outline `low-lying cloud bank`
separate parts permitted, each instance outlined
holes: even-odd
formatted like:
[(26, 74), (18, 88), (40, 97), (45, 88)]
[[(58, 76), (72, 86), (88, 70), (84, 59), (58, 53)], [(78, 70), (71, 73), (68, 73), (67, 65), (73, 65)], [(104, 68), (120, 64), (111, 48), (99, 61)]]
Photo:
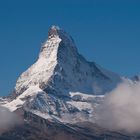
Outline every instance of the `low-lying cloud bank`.
[(137, 132), (135, 133), (140, 132), (140, 82), (134, 83), (130, 81), (124, 81), (122, 84), (118, 85), (118, 87), (108, 94), (105, 98), (104, 102), (100, 105), (96, 111), (97, 111), (97, 123), (101, 126), (108, 129), (113, 130), (122, 130), (130, 133)]
[(14, 113), (10, 112), (7, 108), (0, 106), (0, 133), (4, 132), (5, 131), (10, 129), (16, 125), (18, 125), (20, 121), (19, 122), (19, 117)]

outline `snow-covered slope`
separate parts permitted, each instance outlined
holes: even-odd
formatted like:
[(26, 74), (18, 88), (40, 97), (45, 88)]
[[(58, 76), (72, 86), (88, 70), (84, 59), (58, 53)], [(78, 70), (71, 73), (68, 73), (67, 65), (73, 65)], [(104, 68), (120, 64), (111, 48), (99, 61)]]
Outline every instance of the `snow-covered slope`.
[(26, 71), (23, 73), (21, 75), (17, 81), (14, 94), (12, 96), (12, 101), (8, 102), (4, 106), (9, 108), (12, 111), (14, 111), (21, 107), (27, 110), (45, 118), (51, 117), (61, 121), (69, 121), (74, 122), (84, 120), (89, 120), (94, 117), (94, 108), (103, 100), (104, 94), (115, 88), (120, 81), (121, 83), (121, 77), (114, 73), (104, 69), (98, 65), (94, 62), (89, 62), (78, 53), (77, 49), (73, 40), (66, 32), (56, 26), (52, 26), (50, 30), (49, 29), (48, 39), (43, 45), (40, 52), (38, 60)]

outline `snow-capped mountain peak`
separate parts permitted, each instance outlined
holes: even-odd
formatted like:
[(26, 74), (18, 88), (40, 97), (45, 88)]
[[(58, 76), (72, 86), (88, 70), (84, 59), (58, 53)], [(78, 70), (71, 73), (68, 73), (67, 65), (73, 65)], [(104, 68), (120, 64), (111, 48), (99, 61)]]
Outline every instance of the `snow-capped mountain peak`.
[(61, 29), (56, 26), (52, 26), (49, 31), (47, 41), (42, 45), (38, 60), (19, 77), (16, 84), (15, 91), (13, 95), (12, 101), (4, 105), (9, 108), (13, 111), (21, 107), (38, 115), (44, 116), (45, 114), (58, 119), (64, 121), (63, 114), (67, 114), (73, 118), (72, 121), (76, 121), (89, 119), (94, 116), (94, 109), (100, 100), (102, 101), (104, 94), (116, 87), (119, 82), (121, 82), (121, 77), (114, 73), (104, 69), (98, 65), (94, 62), (89, 62), (82, 56), (78, 52), (74, 41), (71, 36)]
[(41, 56), (48, 58), (48, 54), (50, 57), (50, 55), (53, 50), (57, 50), (56, 51), (58, 57), (59, 52), (59, 48), (62, 46), (69, 47), (69, 51), (77, 52), (77, 49), (76, 49), (74, 41), (70, 35), (68, 34), (62, 29), (57, 26), (53, 26), (49, 29), (48, 34), (48, 38), (47, 40), (43, 45), (41, 49), (41, 51), (39, 57), (43, 57)]
[(39, 57), (36, 63), (32, 65), (29, 69), (20, 76), (16, 84), (15, 90), (18, 95), (30, 87), (28, 86), (33, 86), (37, 84), (41, 85), (39, 86), (47, 85), (47, 84), (53, 75), (56, 74), (55, 69), (59, 67), (61, 64), (61, 68), (59, 69), (62, 69), (62, 63), (67, 60), (67, 64), (72, 63), (70, 64), (74, 65), (73, 62), (74, 58), (76, 61), (78, 54), (78, 53), (73, 40), (65, 31), (55, 26), (52, 26), (49, 31), (47, 40), (43, 45), (40, 52)]

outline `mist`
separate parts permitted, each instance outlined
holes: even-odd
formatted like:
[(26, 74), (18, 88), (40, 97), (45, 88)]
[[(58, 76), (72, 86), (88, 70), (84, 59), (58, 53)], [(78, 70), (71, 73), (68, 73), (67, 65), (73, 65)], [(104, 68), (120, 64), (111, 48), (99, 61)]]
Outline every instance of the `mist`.
[(7, 108), (0, 106), (0, 135), (3, 131), (4, 132), (12, 128), (16, 125), (18, 125), (20, 123), (20, 119), (19, 119), (18, 115), (17, 115), (14, 113), (10, 112)]
[(108, 129), (113, 130), (123, 131), (131, 133), (136, 133), (140, 132), (140, 82), (135, 83), (131, 81), (125, 81), (119, 85), (118, 86), (118, 87), (106, 95), (105, 99), (101, 105), (99, 105), (96, 111), (97, 115), (97, 117), (96, 121), (99, 126), (100, 124), (100, 126)]

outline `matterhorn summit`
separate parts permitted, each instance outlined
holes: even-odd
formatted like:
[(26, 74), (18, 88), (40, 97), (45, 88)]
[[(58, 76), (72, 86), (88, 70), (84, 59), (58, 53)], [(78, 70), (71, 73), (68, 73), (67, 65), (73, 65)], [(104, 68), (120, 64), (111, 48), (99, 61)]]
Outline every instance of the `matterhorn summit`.
[(11, 97), (10, 101), (9, 101), (3, 105), (13, 111), (21, 109), (24, 111), (29, 112), (36, 115), (46, 119), (50, 119), (55, 120), (62, 122), (71, 122), (88, 121), (92, 120), (95, 116), (94, 111), (95, 107), (103, 100), (105, 94), (107, 93), (117, 86), (118, 83), (122, 81), (121, 77), (114, 73), (104, 69), (100, 66), (94, 62), (88, 62), (83, 56), (78, 53), (76, 46), (72, 37), (63, 30), (57, 26), (52, 26), (49, 30), (48, 34), (48, 38), (46, 42), (42, 46), (39, 55), (38, 59), (33, 65), (20, 75), (17, 81), (14, 92)]

